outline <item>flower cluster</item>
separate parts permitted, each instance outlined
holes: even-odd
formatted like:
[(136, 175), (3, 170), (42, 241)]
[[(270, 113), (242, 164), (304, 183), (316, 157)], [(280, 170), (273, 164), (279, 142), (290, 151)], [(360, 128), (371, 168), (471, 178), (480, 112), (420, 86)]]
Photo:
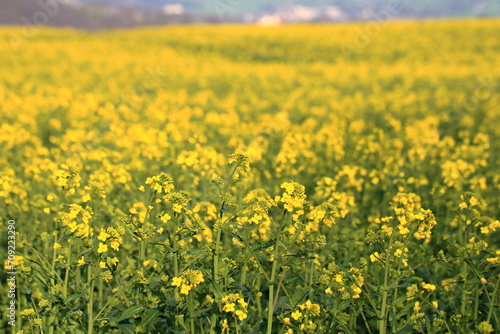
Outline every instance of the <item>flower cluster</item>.
[(248, 315), (247, 307), (248, 303), (237, 293), (231, 293), (222, 298), (224, 305), (222, 309), (224, 312), (231, 313), (241, 321), (246, 319)]
[(81, 178), (79, 169), (73, 166), (69, 166), (65, 164), (62, 164), (60, 169), (56, 171), (53, 177), (54, 183), (59, 187), (64, 189), (68, 189), (70, 193), (75, 193), (75, 188), (80, 187)]
[(234, 175), (233, 173), (232, 178), (234, 181), (239, 179), (240, 178), (240, 174), (241, 172), (241, 176), (246, 177), (248, 172), (251, 170), (250, 165), (249, 158), (246, 156), (242, 154), (236, 153), (232, 153), (234, 154), (230, 154), (228, 159), (226, 163), (231, 164), (236, 163), (236, 167), (238, 167), (240, 171), (239, 170), (239, 174), (235, 169)]
[(68, 205), (69, 212), (60, 211), (58, 214), (59, 218), (62, 223), (62, 225), (68, 227), (70, 232), (74, 234), (77, 237), (83, 239), (93, 235), (94, 229), (90, 225), (90, 220), (93, 214), (92, 210), (88, 207), (84, 208), (77, 204), (72, 204)]
[(147, 178), (145, 183), (150, 186), (152, 190), (156, 193), (168, 193), (174, 189), (173, 179), (170, 175), (163, 172), (160, 173), (160, 174), (150, 177)]
[(173, 286), (180, 287), (180, 293), (184, 295), (188, 295), (192, 289), (196, 287), (201, 283), (205, 281), (202, 272), (199, 270), (193, 270), (189, 269), (177, 277), (173, 277), (171, 285)]
[(305, 187), (297, 182), (292, 181), (290, 182), (285, 182), (281, 184), (281, 188), (285, 190), (282, 196), (275, 199), (278, 202), (284, 203), (284, 208), (290, 212), (296, 209), (301, 209), (303, 206), (306, 198), (305, 191)]

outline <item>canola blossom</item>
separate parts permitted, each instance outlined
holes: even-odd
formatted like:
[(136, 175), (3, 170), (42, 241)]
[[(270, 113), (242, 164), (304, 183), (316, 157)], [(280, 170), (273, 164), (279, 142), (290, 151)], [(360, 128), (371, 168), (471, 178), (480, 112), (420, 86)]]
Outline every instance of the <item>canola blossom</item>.
[[(0, 27), (0, 211), (3, 245), (7, 244), (8, 220), (16, 220), (16, 259), (11, 261), (6, 247), (0, 249), (4, 272), (16, 270), (16, 333), (263, 333), (267, 334), (296, 333), (494, 333), (500, 326), (500, 134), (500, 71), (500, 21), (485, 19), (413, 22), (388, 22), (361, 44), (358, 37), (373, 25), (360, 23), (328, 25), (294, 25), (262, 28), (251, 26), (174, 26), (95, 32), (37, 27), (37, 33), (16, 49), (11, 48), (12, 38), (23, 35), (23, 27)], [(0, 284), (0, 307), (7, 310), (12, 284)]]

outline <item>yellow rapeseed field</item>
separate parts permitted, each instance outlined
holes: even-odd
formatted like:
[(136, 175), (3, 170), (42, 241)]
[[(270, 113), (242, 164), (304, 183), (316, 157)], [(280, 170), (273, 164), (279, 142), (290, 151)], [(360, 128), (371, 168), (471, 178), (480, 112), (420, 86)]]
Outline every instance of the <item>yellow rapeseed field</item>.
[(500, 333), (500, 21), (493, 19), (264, 27), (246, 26), (190, 26), (92, 32), (65, 29), (0, 27), (0, 218), (2, 230), (0, 304), (2, 319), (0, 333), (187, 333), (316, 333)]

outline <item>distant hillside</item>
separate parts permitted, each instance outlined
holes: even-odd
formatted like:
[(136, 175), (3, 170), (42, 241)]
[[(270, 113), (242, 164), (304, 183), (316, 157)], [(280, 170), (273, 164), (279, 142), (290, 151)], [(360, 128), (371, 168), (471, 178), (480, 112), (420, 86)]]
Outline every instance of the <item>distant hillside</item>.
[[(106, 1), (78, 1), (71, 2), (67, 0), (63, 1), (57, 2), (57, 6), (42, 6), (41, 4), (52, 3), (48, 1), (22, 0), (0, 0), (0, 25), (43, 25), (91, 29), (124, 28), (146, 25), (152, 25), (175, 24), (218, 21), (217, 18), (204, 15), (191, 15), (189, 12), (182, 15), (167, 15), (156, 9), (141, 9), (129, 6), (108, 4), (104, 3)], [(68, 5), (59, 3), (68, 3)]]
[[(54, 2), (47, 0), (0, 0), (0, 25), (25, 25), (29, 24), (59, 26), (70, 26), (79, 28), (94, 29), (133, 27), (137, 26), (193, 23), (244, 22), (248, 23), (257, 22), (266, 15), (277, 18), (279, 22), (346, 21), (373, 20), (389, 6), (387, 0), (370, 0), (369, 2), (360, 0), (307, 0), (288, 0), (283, 1), (271, 0), (126, 0), (58, 0)], [(406, 0), (400, 2), (397, 12), (392, 14), (390, 18), (409, 18), (487, 16), (500, 16), (500, 1), (496, 0)], [(52, 2), (52, 6), (43, 5)], [(56, 2), (57, 8), (53, 7)]]

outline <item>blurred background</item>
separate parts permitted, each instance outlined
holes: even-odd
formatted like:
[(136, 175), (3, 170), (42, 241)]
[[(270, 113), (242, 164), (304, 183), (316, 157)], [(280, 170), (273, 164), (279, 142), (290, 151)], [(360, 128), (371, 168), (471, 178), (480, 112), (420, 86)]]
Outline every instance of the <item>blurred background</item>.
[[(365, 21), (377, 19), (374, 13), (378, 13), (392, 2), (384, 0), (359, 1), (345, 0), (312, 0), (292, 1), (258, 0), (247, 1), (239, 0), (175, 0), (171, 1), (159, 0), (0, 0), (0, 25), (24, 25), (32, 22), (36, 25), (36, 16), (41, 10), (50, 15), (50, 20), (42, 20), (41, 25), (63, 26), (89, 29), (122, 28), (150, 25), (212, 23), (237, 23), (271, 25), (276, 25), (284, 23)], [(394, 18), (406, 19), (417, 18), (484, 17), (500, 16), (500, 1), (496, 0), (407, 0), (405, 1), (392, 1), (393, 5), (398, 7), (397, 15), (390, 15)], [(52, 18), (51, 12), (57, 12)]]

